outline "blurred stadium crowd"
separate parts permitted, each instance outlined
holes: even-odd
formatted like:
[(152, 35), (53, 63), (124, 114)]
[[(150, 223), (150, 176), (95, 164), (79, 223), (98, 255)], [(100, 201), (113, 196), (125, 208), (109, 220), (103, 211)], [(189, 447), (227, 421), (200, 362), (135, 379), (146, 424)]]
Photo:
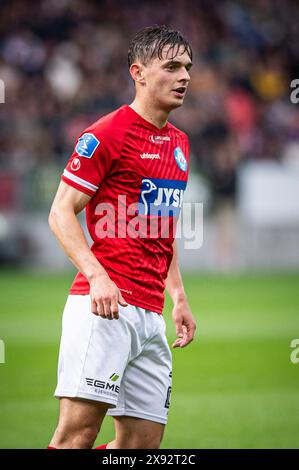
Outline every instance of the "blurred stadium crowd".
[(166, 24), (180, 30), (191, 42), (194, 53), (194, 65), (189, 92), (183, 107), (171, 116), (171, 122), (186, 131), (190, 137), (194, 161), (193, 168), (204, 176), (215, 196), (234, 197), (236, 169), (241, 162), (250, 159), (297, 159), (299, 138), (299, 107), (290, 102), (290, 81), (299, 76), (299, 6), (297, 0), (243, 0), (196, 0), (136, 1), (48, 0), (35, 1), (21, 0), (2, 0), (0, 6), (0, 78), (5, 82), (6, 102), (0, 105), (0, 208), (47, 208), (60, 172), (71, 152), (78, 133), (96, 119), (133, 98), (134, 88), (127, 69), (127, 50), (130, 37), (143, 26), (155, 24)]

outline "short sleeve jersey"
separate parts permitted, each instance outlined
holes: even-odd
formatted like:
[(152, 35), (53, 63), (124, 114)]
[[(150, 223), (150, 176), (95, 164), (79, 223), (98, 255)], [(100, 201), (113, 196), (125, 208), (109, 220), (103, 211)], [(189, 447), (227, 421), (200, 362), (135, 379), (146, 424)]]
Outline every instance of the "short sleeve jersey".
[[(178, 219), (188, 178), (189, 164), (189, 147), (187, 135), (168, 122), (161, 130), (143, 118), (128, 105), (124, 105), (113, 112), (101, 118), (89, 127), (80, 135), (62, 176), (64, 182), (91, 197), (86, 207), (86, 219), (88, 229), (93, 242), (91, 250), (119, 289), (127, 302), (161, 314), (163, 309), (165, 282), (173, 253), (173, 243)], [(69, 293), (83, 295), (89, 293), (89, 282), (79, 271)]]

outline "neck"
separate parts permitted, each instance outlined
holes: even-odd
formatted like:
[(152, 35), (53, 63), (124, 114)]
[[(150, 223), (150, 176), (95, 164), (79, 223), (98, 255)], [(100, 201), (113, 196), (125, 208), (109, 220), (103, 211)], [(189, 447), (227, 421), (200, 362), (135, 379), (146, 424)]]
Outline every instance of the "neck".
[(160, 129), (164, 127), (167, 122), (168, 118), (169, 112), (160, 109), (156, 109), (153, 105), (148, 105), (146, 102), (140, 101), (136, 96), (134, 100), (129, 106), (143, 118), (155, 126)]

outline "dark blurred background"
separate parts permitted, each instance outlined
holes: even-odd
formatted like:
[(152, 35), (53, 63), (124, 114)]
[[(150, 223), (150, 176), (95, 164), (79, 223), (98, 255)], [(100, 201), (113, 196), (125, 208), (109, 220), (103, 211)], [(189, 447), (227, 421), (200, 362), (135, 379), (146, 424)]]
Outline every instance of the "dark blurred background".
[(299, 76), (299, 5), (295, 0), (221, 1), (214, 0), (184, 1), (138, 1), (46, 0), (40, 1), (2, 0), (0, 4), (0, 78), (5, 82), (5, 103), (0, 104), (0, 262), (59, 268), (67, 263), (48, 232), (47, 214), (62, 171), (79, 133), (102, 115), (132, 100), (134, 89), (127, 68), (127, 45), (133, 34), (142, 27), (154, 24), (165, 24), (180, 30), (192, 44), (194, 56), (191, 85), (183, 107), (172, 114), (169, 120), (190, 135), (192, 156), (192, 173), (186, 200), (203, 202), (205, 211), (204, 246), (197, 254), (187, 253), (183, 261), (186, 268), (219, 269), (227, 270), (253, 267), (290, 268), (299, 267), (299, 256), (297, 245), (299, 218), (299, 106), (290, 102), (290, 82)]

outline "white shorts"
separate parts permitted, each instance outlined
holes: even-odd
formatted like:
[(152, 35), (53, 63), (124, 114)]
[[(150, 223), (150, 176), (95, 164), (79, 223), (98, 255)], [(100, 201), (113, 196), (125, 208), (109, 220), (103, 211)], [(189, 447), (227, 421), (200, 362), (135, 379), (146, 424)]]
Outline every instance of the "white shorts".
[(131, 416), (166, 424), (169, 409), (172, 378), (172, 357), (165, 333), (166, 328), (163, 316), (146, 309), (130, 305), (126, 307), (119, 306), (119, 319), (115, 320), (104, 319), (91, 313), (90, 295), (69, 295), (63, 314), (61, 342), (60, 346), (58, 370), (58, 382), (54, 396), (59, 397), (77, 397), (111, 404), (107, 413), (111, 416)]

